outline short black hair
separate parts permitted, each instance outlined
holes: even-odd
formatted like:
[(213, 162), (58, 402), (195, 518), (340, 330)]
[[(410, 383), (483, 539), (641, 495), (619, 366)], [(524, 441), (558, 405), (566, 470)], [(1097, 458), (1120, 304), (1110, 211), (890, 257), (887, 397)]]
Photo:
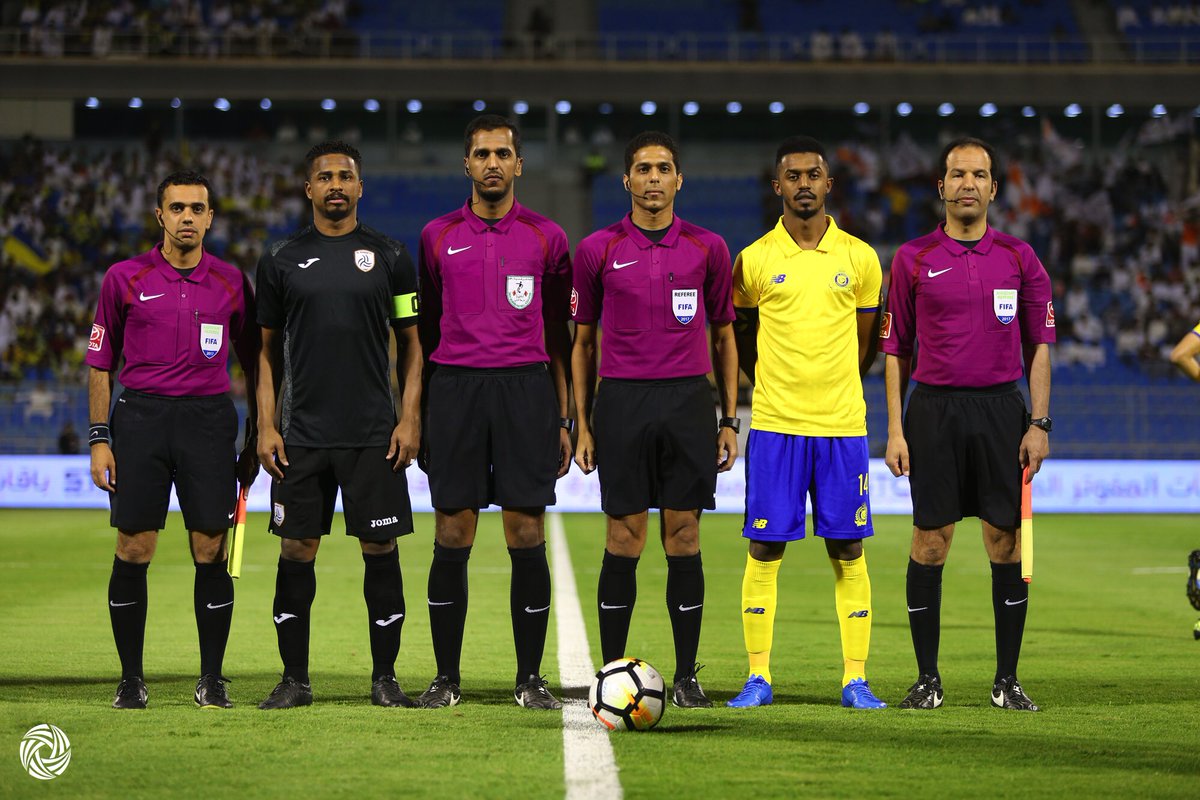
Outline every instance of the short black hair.
[(489, 131), (503, 129), (507, 129), (511, 131), (515, 153), (517, 157), (521, 157), (521, 136), (520, 131), (516, 123), (510, 119), (496, 114), (483, 114), (472, 119), (467, 125), (464, 135), (464, 156), (470, 155), (474, 135), (479, 131)]
[(815, 138), (803, 135), (797, 135), (788, 138), (781, 143), (777, 149), (774, 163), (777, 168), (787, 155), (801, 153), (814, 153), (818, 155), (828, 164), (828, 160), (824, 146)]
[(344, 155), (351, 158), (361, 177), (362, 165), (362, 158), (360, 152), (352, 145), (337, 139), (323, 141), (310, 148), (305, 157), (305, 176), (311, 175), (314, 162), (320, 157), (328, 155)]
[(947, 143), (942, 150), (939, 159), (942, 177), (944, 178), (948, 168), (948, 157), (955, 150), (965, 147), (977, 147), (985, 151), (989, 159), (989, 169), (993, 181), (999, 182), (999, 173), (1000, 169), (998, 159), (994, 147), (982, 139), (967, 136), (957, 138)]
[(165, 192), (168, 186), (177, 185), (200, 185), (206, 189), (209, 208), (215, 208), (215, 200), (213, 191), (207, 179), (201, 174), (193, 170), (182, 169), (172, 172), (160, 183), (157, 189), (157, 208), (161, 209)]
[(668, 150), (671, 154), (676, 173), (681, 171), (678, 145), (670, 135), (659, 131), (645, 131), (634, 136), (626, 146), (624, 157), (624, 174), (628, 175), (633, 165), (633, 160), (638, 150), (651, 146), (660, 146)]

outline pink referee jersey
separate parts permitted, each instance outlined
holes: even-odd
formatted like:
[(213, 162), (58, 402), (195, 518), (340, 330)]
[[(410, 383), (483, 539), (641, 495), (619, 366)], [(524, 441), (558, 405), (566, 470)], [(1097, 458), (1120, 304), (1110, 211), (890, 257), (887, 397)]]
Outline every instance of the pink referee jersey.
[(880, 348), (886, 354), (910, 358), (915, 338), (918, 350), (912, 380), (929, 385), (967, 388), (989, 386), (1018, 380), (1023, 373), (1022, 346), (1055, 342), (1055, 322), (1050, 278), (1029, 244), (989, 227), (984, 237), (970, 250), (948, 236), (941, 224), (934, 232), (901, 245), (893, 258), (886, 313), (881, 327)]
[(256, 360), (261, 335), (256, 325), (252, 291), (245, 275), (237, 268), (205, 252), (195, 270), (185, 279), (161, 256), (160, 245), (145, 253), (113, 265), (105, 275), (85, 361), (89, 366), (110, 371), (125, 357), (118, 379), (127, 388), (150, 394), (170, 396), (207, 396), (225, 393), (230, 387), (227, 363), (231, 345), (243, 366)]
[(430, 360), (440, 364), (476, 368), (506, 368), (549, 361), (544, 342), (544, 322), (568, 319), (571, 263), (566, 235), (558, 224), (516, 203), (504, 217), (492, 224), (476, 216), (469, 203), (428, 223), (421, 233), (419, 255), (420, 283), (420, 326), (425, 332), (440, 325), (440, 337)]
[(630, 379), (660, 379), (704, 375), (712, 369), (705, 327), (707, 323), (730, 323), (735, 317), (732, 299), (732, 266), (726, 242), (715, 233), (675, 217), (665, 236), (657, 243), (652, 242), (625, 216), (622, 220), (588, 236), (577, 248), (571, 303), (573, 319), (580, 323), (600, 323), (602, 331), (600, 377)]

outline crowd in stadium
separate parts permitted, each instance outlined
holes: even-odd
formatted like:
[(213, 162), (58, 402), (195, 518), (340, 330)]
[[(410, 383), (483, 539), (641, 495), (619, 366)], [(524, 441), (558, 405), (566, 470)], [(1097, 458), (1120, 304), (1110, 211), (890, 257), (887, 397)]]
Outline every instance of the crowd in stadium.
[[(82, 357), (103, 271), (123, 254), (148, 249), (157, 238), (152, 179), (188, 162), (209, 176), (217, 193), (215, 224), (205, 241), (208, 248), (247, 271), (253, 269), (264, 241), (297, 225), (304, 212), (303, 198), (294, 188), (294, 165), (257, 156), (249, 148), (204, 145), (189, 153), (50, 145), (27, 139), (0, 150), (0, 375), (7, 383), (31, 378), (82, 381)], [(1200, 201), (1171, 188), (1157, 164), (1126, 149), (1088, 159), (1077, 146), (1049, 133), (1040, 141), (1014, 142), (1003, 155), (1004, 174), (995, 226), (1032, 243), (1054, 281), (1059, 330), (1055, 367), (1079, 364), (1096, 370), (1118, 359), (1154, 375), (1170, 372), (1163, 354), (1200, 318)], [(940, 215), (932, 166), (934, 150), (902, 135), (885, 153), (863, 142), (843, 142), (832, 148), (835, 185), (829, 204), (842, 226), (877, 246), (886, 267), (895, 245), (932, 229)], [(779, 213), (773, 195), (769, 217)]]

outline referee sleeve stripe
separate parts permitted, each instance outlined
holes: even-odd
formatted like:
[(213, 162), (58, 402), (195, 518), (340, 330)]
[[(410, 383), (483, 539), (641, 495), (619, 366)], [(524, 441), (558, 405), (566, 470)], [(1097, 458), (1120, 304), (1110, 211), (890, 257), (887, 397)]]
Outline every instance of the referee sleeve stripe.
[(406, 294), (393, 296), (393, 309), (392, 318), (399, 320), (412, 318), (417, 316), (419, 306), (417, 294), (415, 292)]

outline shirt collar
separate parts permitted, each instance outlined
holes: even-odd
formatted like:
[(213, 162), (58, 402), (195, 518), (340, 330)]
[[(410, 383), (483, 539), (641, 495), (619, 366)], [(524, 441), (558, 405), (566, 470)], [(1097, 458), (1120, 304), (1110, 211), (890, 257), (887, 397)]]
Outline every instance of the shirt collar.
[[(938, 224), (934, 233), (935, 237), (945, 249), (958, 258), (968, 252), (968, 248), (964, 247), (959, 241), (952, 238), (945, 232), (945, 222)], [(976, 252), (986, 255), (990, 250), (995, 238), (994, 230), (988, 225), (984, 235), (977, 245), (970, 249)]]
[(488, 223), (477, 215), (472, 209), (471, 198), (467, 198), (462, 210), (462, 216), (469, 227), (475, 234), (482, 234), (490, 228), (494, 228), (501, 233), (507, 233), (515, 222), (523, 208), (515, 199), (512, 207), (508, 213), (494, 224)]
[[(804, 251), (795, 241), (785, 227), (781, 215), (774, 229), (773, 233), (779, 246), (783, 249), (788, 257)], [(817, 252), (828, 253), (835, 248), (841, 236), (840, 230), (831, 216), (826, 215), (827, 229), (815, 248)]]
[[(642, 230), (632, 222), (631, 213), (627, 213), (621, 220), (622, 229), (639, 249), (649, 249), (656, 244), (646, 237)], [(673, 216), (672, 222), (663, 238), (657, 243), (666, 247), (673, 247), (678, 239), (682, 223), (680, 218), (677, 214)]]
[[(184, 280), (183, 276), (165, 258), (162, 254), (162, 242), (151, 248), (151, 259), (162, 276), (170, 282)], [(200, 282), (210, 269), (211, 256), (204, 250), (199, 262), (187, 279), (193, 282)]]

